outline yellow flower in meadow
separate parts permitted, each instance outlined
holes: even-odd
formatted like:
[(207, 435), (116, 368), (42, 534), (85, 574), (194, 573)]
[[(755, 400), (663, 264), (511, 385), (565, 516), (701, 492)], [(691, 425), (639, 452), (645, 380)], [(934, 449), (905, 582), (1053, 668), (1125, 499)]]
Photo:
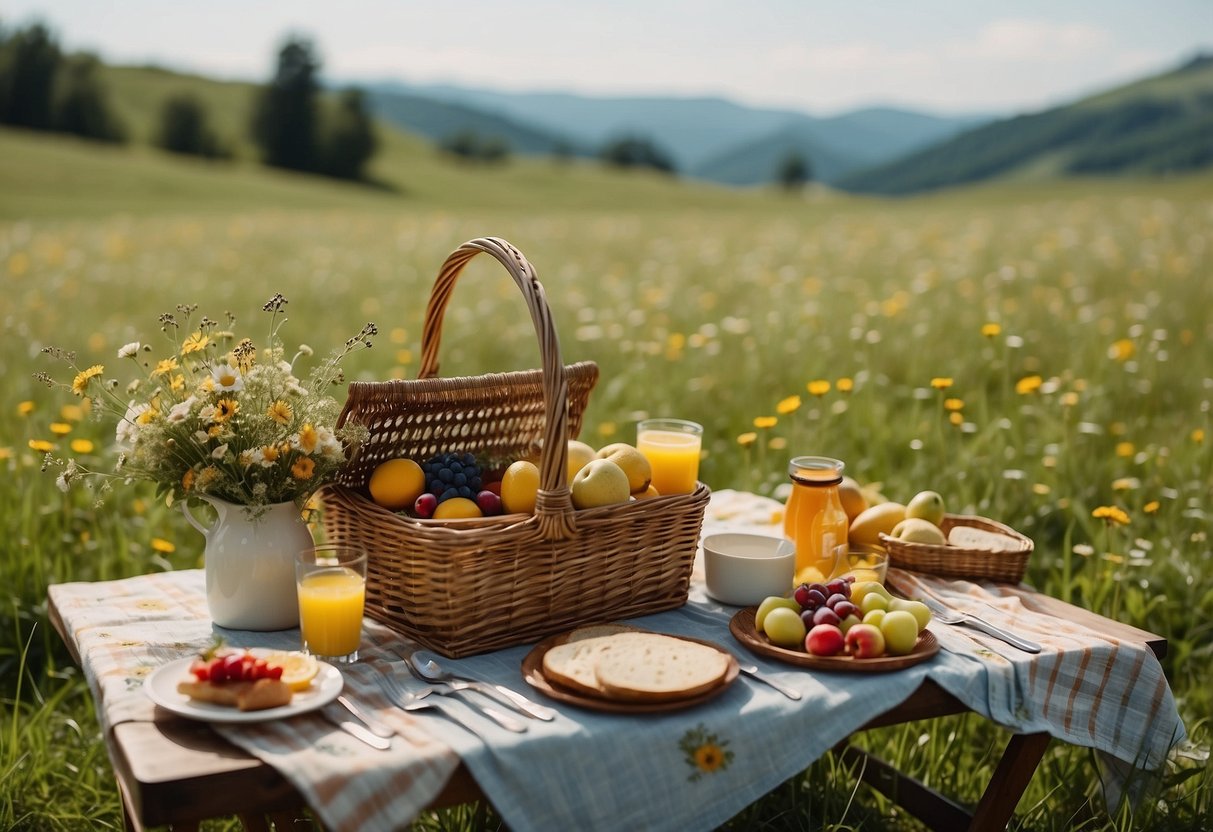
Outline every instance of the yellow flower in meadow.
[(777, 451), (786, 449), (787, 445), (787, 439), (784, 437), (772, 437), (768, 443), (768, 448)]
[(73, 404), (64, 404), (60, 410), (60, 417), (65, 421), (74, 422), (78, 422), (83, 420), (85, 414), (84, 410), (81, 406)]
[(955, 412), (963, 410), (964, 405), (964, 400), (957, 398), (947, 398), (944, 402), (944, 408), (949, 411)]
[(747, 447), (753, 444), (757, 439), (757, 434), (754, 432), (747, 432), (737, 436), (737, 443), (744, 447)]
[(183, 476), (181, 482), (183, 491), (188, 494), (194, 488), (196, 474), (193, 469), (187, 469)]
[(313, 425), (306, 424), (301, 427), (297, 437), (297, 447), (305, 453), (310, 454), (314, 452), (319, 441), (319, 436)]
[(963, 414), (959, 412), (951, 412), (948, 417), (951, 424), (958, 427), (962, 425), (964, 420)]
[(600, 437), (607, 438), (615, 435), (618, 429), (616, 423), (608, 421), (600, 424), (597, 429), (597, 433)]
[(298, 480), (306, 480), (312, 477), (315, 466), (314, 461), (308, 457), (300, 457), (294, 464), (291, 469), (292, 476)]
[(1102, 519), (1110, 524), (1125, 525), (1129, 524), (1130, 520), (1126, 512), (1118, 507), (1112, 506), (1100, 506), (1092, 511), (1092, 516), (1096, 519)]
[(1160, 507), (1160, 501), (1154, 500), (1145, 504), (1143, 508), (1144, 513), (1149, 514), (1153, 514), (1157, 513)]
[(1021, 378), (1016, 384), (1015, 389), (1017, 394), (1023, 395), (1027, 395), (1036, 391), (1041, 387), (1043, 380), (1040, 375), (1031, 375)]
[(21, 416), (28, 416), (35, 410), (35, 402), (27, 400), (19, 403), (17, 407), (17, 413)]
[(160, 360), (151, 374), (154, 377), (170, 373), (178, 368), (178, 362), (176, 356), (171, 358)]
[(1033, 493), (1043, 497), (1047, 495), (1052, 491), (1049, 485), (1042, 483), (1035, 483), (1032, 487)]
[(223, 398), (216, 402), (215, 406), (214, 421), (221, 423), (229, 421), (239, 410), (239, 402), (231, 398)]
[(991, 322), (983, 325), (981, 329), (981, 333), (984, 337), (991, 338), (997, 337), (1001, 332), (1001, 326), (997, 323)]
[(777, 417), (771, 416), (762, 416), (760, 417), (756, 417), (753, 421), (754, 426), (761, 429), (774, 427), (778, 421)]
[(176, 551), (175, 545), (170, 541), (160, 538), (153, 538), (150, 542), (151, 547), (154, 551), (165, 554), (169, 554)]
[(1197, 444), (1202, 444), (1205, 438), (1205, 430), (1198, 428), (1192, 431), (1190, 435), (1191, 441)]
[(46, 440), (32, 439), (28, 441), (28, 445), (31, 449), (40, 453), (49, 453), (55, 450), (55, 444)]
[(181, 355), (183, 356), (203, 350), (209, 342), (209, 337), (205, 335), (199, 330), (186, 338), (181, 347)]
[(88, 454), (94, 452), (94, 443), (87, 439), (80, 438), (71, 440), (70, 447), (74, 453), (81, 454)]
[(1066, 407), (1072, 407), (1077, 405), (1079, 400), (1079, 396), (1077, 392), (1070, 391), (1063, 394), (1060, 399), (1061, 404)]
[(819, 397), (823, 396), (830, 391), (831, 387), (829, 380), (820, 379), (810, 381), (807, 385), (807, 391), (812, 395)]
[(57, 436), (64, 436), (71, 432), (72, 428), (70, 424), (62, 422), (54, 422), (49, 425), (50, 431)]
[(800, 396), (794, 395), (782, 399), (777, 405), (776, 410), (779, 415), (786, 415), (796, 411), (802, 404)]
[(854, 383), (852, 379), (848, 377), (842, 377), (837, 380), (836, 387), (839, 392), (848, 393), (852, 391), (854, 387)]
[(931, 379), (930, 384), (931, 388), (938, 390), (945, 390), (953, 386), (954, 380), (950, 377), (935, 377)]
[(273, 402), (267, 410), (268, 417), (276, 423), (280, 425), (285, 425), (293, 418), (293, 411), (290, 404), (280, 399)]
[(1118, 443), (1115, 448), (1115, 452), (1118, 457), (1125, 458), (1131, 457), (1135, 452), (1135, 445), (1131, 442), (1123, 441)]
[(277, 461), (280, 455), (279, 448), (273, 445), (267, 445), (261, 449), (263, 464), (272, 464)]
[(1136, 349), (1134, 342), (1129, 339), (1125, 338), (1118, 340), (1111, 345), (1108, 350), (1108, 357), (1114, 360), (1122, 362), (1129, 360), (1135, 355)]
[(72, 383), (71, 388), (73, 393), (78, 396), (84, 396), (90, 380), (100, 375), (104, 370), (104, 366), (98, 364), (90, 367), (77, 373)]
[(182, 392), (185, 388), (185, 377), (181, 374), (175, 374), (170, 380), (170, 389), (175, 392)]
[(0, 446), (0, 460), (7, 460), (12, 458), (13, 453), (11, 447), (5, 446)]

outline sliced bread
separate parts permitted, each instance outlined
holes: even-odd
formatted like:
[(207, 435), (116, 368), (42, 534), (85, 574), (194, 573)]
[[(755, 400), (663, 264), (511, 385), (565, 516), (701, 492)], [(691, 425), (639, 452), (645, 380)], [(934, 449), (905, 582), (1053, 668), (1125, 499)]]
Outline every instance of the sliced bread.
[(578, 638), (552, 647), (543, 655), (543, 673), (548, 680), (575, 691), (593, 696), (603, 697), (604, 693), (597, 680), (595, 667), (600, 655), (609, 651), (617, 644), (613, 641), (621, 634), (617, 632), (611, 634)]
[(612, 699), (653, 702), (688, 698), (710, 690), (722, 682), (729, 668), (729, 657), (721, 651), (700, 643), (656, 634), (627, 633), (609, 637), (614, 643), (611, 649), (596, 654), (595, 673), (598, 686)]

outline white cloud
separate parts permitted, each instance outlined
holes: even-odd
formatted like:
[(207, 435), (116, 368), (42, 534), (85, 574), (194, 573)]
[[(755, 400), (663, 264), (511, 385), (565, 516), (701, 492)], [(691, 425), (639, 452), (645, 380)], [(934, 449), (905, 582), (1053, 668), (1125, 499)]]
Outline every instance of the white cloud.
[(1098, 26), (1081, 23), (1069, 23), (1027, 19), (1006, 18), (993, 21), (982, 27), (973, 39), (956, 43), (953, 52), (956, 56), (1002, 61), (1047, 60), (1057, 62), (1088, 56), (1111, 44), (1113, 39), (1108, 31)]
[(870, 71), (929, 67), (932, 62), (931, 56), (924, 51), (889, 49), (868, 41), (854, 41), (847, 43), (818, 47), (799, 44), (786, 44), (773, 50), (770, 54), (770, 62), (776, 68), (784, 70), (834, 72)]

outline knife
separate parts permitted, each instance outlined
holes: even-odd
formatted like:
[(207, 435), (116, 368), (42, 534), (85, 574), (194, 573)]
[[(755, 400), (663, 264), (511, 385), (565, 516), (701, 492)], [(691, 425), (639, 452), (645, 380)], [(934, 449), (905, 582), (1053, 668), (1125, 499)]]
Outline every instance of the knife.
[(377, 750), (388, 750), (391, 746), (391, 741), (375, 735), (361, 724), (349, 718), (339, 711), (333, 709), (329, 706), (324, 706), (321, 710), (322, 715), (332, 723), (352, 736)]

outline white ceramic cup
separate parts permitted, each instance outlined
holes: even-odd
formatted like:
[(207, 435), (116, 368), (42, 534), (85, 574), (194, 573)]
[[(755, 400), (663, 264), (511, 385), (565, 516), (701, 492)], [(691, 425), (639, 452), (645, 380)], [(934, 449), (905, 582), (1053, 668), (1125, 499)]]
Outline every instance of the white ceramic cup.
[(783, 596), (791, 591), (795, 572), (795, 544), (786, 538), (746, 533), (720, 533), (704, 537), (703, 544), (707, 592), (712, 598), (727, 604), (739, 606), (752, 606), (773, 595)]

